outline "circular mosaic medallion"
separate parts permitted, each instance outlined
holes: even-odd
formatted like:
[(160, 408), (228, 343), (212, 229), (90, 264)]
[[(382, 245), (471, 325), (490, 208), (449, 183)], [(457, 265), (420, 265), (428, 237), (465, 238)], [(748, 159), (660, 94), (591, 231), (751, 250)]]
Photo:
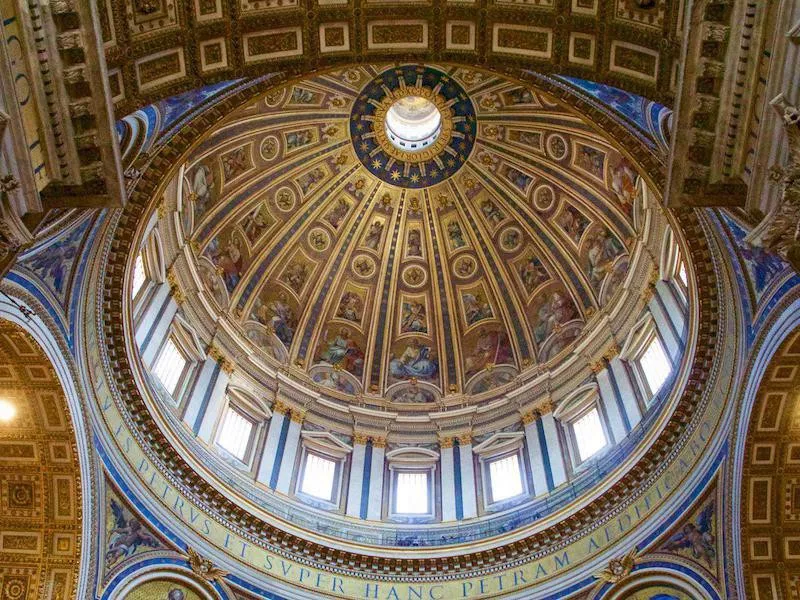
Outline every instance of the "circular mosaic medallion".
[(553, 208), (556, 198), (554, 189), (550, 186), (545, 184), (538, 187), (533, 193), (533, 203), (536, 210), (541, 211), (548, 211)]
[(260, 153), (262, 158), (267, 161), (274, 159), (277, 155), (279, 150), (279, 140), (274, 136), (268, 136), (261, 142), (260, 149)]
[(331, 242), (330, 234), (325, 230), (319, 227), (315, 227), (308, 233), (308, 243), (315, 251), (320, 252), (327, 250)]
[[(412, 65), (406, 65), (387, 70), (366, 85), (353, 106), (350, 122), (350, 132), (356, 155), (372, 174), (390, 184), (408, 188), (423, 188), (443, 181), (459, 170), (469, 156), (475, 141), (477, 126), (474, 106), (463, 88), (450, 76), (432, 68)], [(395, 135), (396, 123), (393, 119), (393, 109), (404, 102), (415, 107), (420, 106), (436, 119), (435, 135), (422, 136), (426, 142), (423, 148), (400, 148)]]
[(513, 252), (518, 249), (519, 249), (522, 243), (522, 234), (518, 227), (508, 227), (500, 235), (500, 244), (503, 250), (507, 252)]
[(376, 267), (375, 261), (371, 256), (365, 255), (359, 255), (354, 258), (351, 265), (353, 271), (359, 278), (369, 278), (375, 273)]
[(467, 255), (468, 256), (462, 256), (455, 261), (453, 268), (454, 275), (460, 279), (466, 279), (471, 277), (475, 274), (477, 265), (475, 261), (472, 257)]
[(277, 208), (283, 212), (291, 211), (295, 205), (295, 194), (289, 187), (281, 187), (275, 195), (275, 201)]
[(403, 282), (410, 287), (415, 288), (423, 286), (427, 280), (427, 275), (424, 269), (416, 265), (412, 265), (405, 268), (402, 274)]

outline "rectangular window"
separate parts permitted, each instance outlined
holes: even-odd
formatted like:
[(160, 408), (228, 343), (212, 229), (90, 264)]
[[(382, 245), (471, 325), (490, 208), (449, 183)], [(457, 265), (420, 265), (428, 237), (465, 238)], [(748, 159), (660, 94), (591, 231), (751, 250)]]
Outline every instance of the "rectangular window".
[(400, 514), (426, 514), (429, 512), (428, 505), (428, 480), (429, 474), (425, 472), (398, 472), (396, 482), (396, 512)]
[(671, 371), (671, 364), (661, 343), (657, 336), (654, 336), (647, 348), (639, 360), (639, 367), (646, 380), (651, 393), (654, 396), (660, 389), (668, 377)]
[(333, 501), (333, 489), (337, 463), (334, 461), (309, 452), (306, 456), (301, 487), (301, 492), (320, 499), (328, 501)]
[(581, 462), (590, 458), (607, 445), (607, 442), (600, 418), (599, 412), (595, 407), (572, 423), (573, 432), (579, 455)]
[(254, 425), (252, 422), (230, 406), (228, 406), (225, 411), (217, 440), (217, 444), (239, 460), (244, 460)]
[(153, 372), (162, 384), (169, 394), (174, 395), (178, 383), (188, 362), (175, 343), (172, 338), (168, 338), (163, 347), (153, 367)]
[(493, 461), (489, 463), (489, 472), (492, 496), (492, 500), (496, 502), (517, 496), (523, 492), (523, 487), (518, 455), (514, 454)]
[(132, 297), (135, 298), (145, 282), (146, 278), (146, 274), (142, 255), (141, 253), (136, 256), (134, 266), (132, 288)]

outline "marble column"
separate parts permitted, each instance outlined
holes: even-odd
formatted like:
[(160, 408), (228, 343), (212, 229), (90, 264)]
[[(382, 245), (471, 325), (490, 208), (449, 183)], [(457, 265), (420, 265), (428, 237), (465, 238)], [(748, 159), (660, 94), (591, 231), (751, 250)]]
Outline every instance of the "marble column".
[(608, 367), (611, 384), (616, 387), (616, 391), (621, 401), (631, 429), (635, 428), (640, 421), (642, 416), (633, 384), (627, 369), (625, 365), (619, 357), (616, 356), (610, 359)]
[(533, 490), (534, 495), (538, 496), (549, 492), (548, 478), (547, 476), (549, 465), (546, 465), (543, 449), (545, 441), (539, 436), (538, 416), (534, 411), (530, 411), (522, 415), (522, 419), (524, 426), (526, 448), (532, 472)]
[(608, 366), (602, 361), (592, 366), (598, 386), (599, 396), (608, 419), (611, 434), (613, 438), (612, 442), (617, 443), (624, 439), (630, 428), (625, 409), (612, 384)]
[(289, 494), (290, 487), (294, 473), (295, 463), (299, 446), (302, 423), (304, 419), (304, 414), (298, 411), (292, 410), (289, 425), (281, 458), (278, 465), (279, 471), (276, 490), (285, 494)]
[(288, 432), (288, 416), (287, 418), (288, 407), (279, 401), (276, 401), (272, 408), (272, 414), (267, 431), (267, 435), (262, 455), (257, 474), (257, 481), (267, 486), (270, 486), (273, 472), (275, 465), (275, 460), (278, 448), (281, 444), (281, 438), (285, 428)]
[(672, 322), (663, 304), (660, 300), (657, 289), (649, 303), (649, 310), (653, 317), (657, 331), (666, 351), (668, 358), (674, 363), (680, 353), (681, 343), (679, 335)]
[(179, 306), (170, 293), (170, 286), (166, 283), (162, 283), (157, 289), (147, 305), (143, 310), (136, 324), (136, 340), (139, 345), (142, 361), (147, 368), (151, 367), (157, 356), (163, 341), (167, 335), (173, 319)]
[(441, 487), (442, 521), (453, 521), (457, 519), (457, 511), (456, 507), (457, 501), (456, 495), (462, 491), (456, 489), (453, 438), (441, 438), (440, 444)]
[(552, 407), (543, 407), (539, 420), (541, 426), (539, 430), (540, 438), (544, 438), (546, 447), (553, 487), (557, 487), (566, 481), (566, 470), (564, 460), (564, 454), (555, 419), (552, 413)]
[(366, 518), (370, 520), (380, 520), (382, 516), (384, 474), (385, 452), (386, 440), (382, 438), (373, 438), (371, 446), (371, 463), (369, 475), (368, 498), (367, 514)]
[(475, 477), (475, 472), (471, 434), (467, 434), (459, 437), (459, 448), (461, 483), (461, 492), (463, 511), (463, 519), (472, 518), (477, 516), (477, 491)]
[(364, 480), (364, 467), (367, 437), (361, 434), (354, 434), (353, 441), (353, 449), (351, 457), (349, 481), (346, 504), (346, 515), (354, 517), (361, 517), (362, 492)]
[(200, 397), (198, 410), (192, 427), (198, 437), (207, 443), (210, 443), (216, 424), (225, 402), (226, 392), (232, 370), (225, 363), (221, 364), (212, 359), (217, 365), (215, 376), (206, 389), (194, 389)]
[(679, 336), (683, 337), (687, 319), (687, 308), (676, 295), (680, 292), (674, 289), (674, 284), (661, 280), (656, 283), (656, 293), (660, 298)]

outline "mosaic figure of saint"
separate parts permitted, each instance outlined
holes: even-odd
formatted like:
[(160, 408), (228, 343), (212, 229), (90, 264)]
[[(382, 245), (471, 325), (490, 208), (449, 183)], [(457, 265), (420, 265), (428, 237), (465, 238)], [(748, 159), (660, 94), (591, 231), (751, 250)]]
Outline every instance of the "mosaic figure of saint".
[(406, 333), (410, 332), (427, 333), (428, 329), (427, 322), (426, 309), (424, 304), (411, 300), (402, 302), (401, 332)]
[(398, 379), (408, 379), (412, 378), (423, 379), (431, 379), (438, 373), (438, 361), (431, 356), (431, 347), (422, 344), (417, 340), (413, 340), (405, 349), (399, 357), (395, 357), (390, 360), (389, 366), (391, 375)]
[(303, 288), (310, 273), (309, 267), (306, 263), (294, 262), (289, 265), (284, 272), (281, 278), (294, 291), (299, 294)]

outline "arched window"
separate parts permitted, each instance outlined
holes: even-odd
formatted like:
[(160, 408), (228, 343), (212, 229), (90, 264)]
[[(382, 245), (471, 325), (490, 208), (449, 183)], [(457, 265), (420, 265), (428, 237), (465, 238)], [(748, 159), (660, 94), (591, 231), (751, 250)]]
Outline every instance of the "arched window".
[(666, 381), (670, 374), (672, 367), (662, 344), (657, 335), (653, 334), (647, 343), (644, 350), (638, 360), (638, 367), (647, 385), (650, 397), (656, 395)]
[(151, 372), (168, 394), (172, 397), (176, 404), (180, 404), (190, 384), (200, 362), (206, 359), (205, 353), (195, 332), (180, 316), (176, 316), (158, 352), (151, 368)]
[(144, 260), (141, 252), (135, 257), (132, 286), (132, 296), (134, 299), (142, 288), (147, 278), (147, 274), (145, 270)]

